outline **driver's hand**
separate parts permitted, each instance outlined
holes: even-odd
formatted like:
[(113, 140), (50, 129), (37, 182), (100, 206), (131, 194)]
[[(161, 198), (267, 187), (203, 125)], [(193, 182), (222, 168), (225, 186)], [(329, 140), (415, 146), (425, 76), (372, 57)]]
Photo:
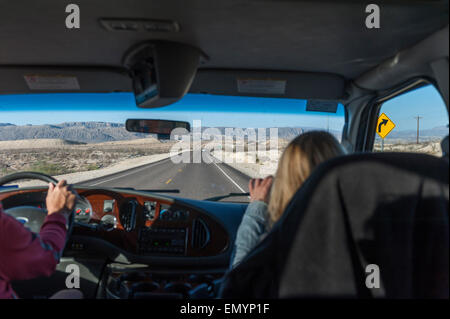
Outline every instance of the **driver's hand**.
[(250, 200), (251, 202), (256, 201), (262, 201), (268, 204), (270, 192), (273, 180), (273, 176), (269, 176), (263, 179), (251, 179), (249, 183)]
[(76, 192), (69, 186), (65, 180), (61, 180), (56, 186), (52, 183), (49, 183), (49, 187), (48, 192), (46, 199), (46, 205), (49, 215), (56, 213), (62, 213), (67, 216), (68, 216), (73, 209), (78, 196)]

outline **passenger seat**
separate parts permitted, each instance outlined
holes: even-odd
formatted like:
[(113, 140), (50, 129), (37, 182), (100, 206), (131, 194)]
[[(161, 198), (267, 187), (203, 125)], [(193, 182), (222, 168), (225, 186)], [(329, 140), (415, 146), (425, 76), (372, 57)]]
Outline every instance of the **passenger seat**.
[(296, 193), (281, 219), (274, 227), (271, 233), (235, 268), (228, 273), (225, 279), (221, 295), (225, 298), (436, 298), (449, 298), (449, 164), (439, 158), (422, 154), (396, 153), (364, 153), (340, 157), (321, 164)]
[(449, 159), (449, 136), (447, 135), (441, 142), (442, 157), (448, 159)]

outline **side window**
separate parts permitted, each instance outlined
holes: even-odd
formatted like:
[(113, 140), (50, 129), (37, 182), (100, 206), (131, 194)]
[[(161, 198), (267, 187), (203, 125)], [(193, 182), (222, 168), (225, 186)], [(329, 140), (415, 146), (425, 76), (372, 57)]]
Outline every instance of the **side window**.
[(440, 143), (443, 138), (449, 135), (449, 131), (448, 124), (449, 118), (445, 103), (436, 88), (432, 85), (428, 85), (395, 97), (385, 102), (381, 108), (376, 128), (374, 148), (374, 152), (407, 152), (424, 153), (437, 156), (442, 156), (442, 152)]

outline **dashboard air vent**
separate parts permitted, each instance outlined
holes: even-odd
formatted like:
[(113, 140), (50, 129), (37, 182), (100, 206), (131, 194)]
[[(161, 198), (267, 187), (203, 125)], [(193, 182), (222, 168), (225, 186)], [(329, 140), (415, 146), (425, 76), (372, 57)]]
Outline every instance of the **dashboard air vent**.
[(135, 226), (136, 220), (136, 208), (138, 204), (135, 200), (125, 202), (121, 207), (120, 210), (120, 222), (126, 231), (129, 232), (133, 230)]
[(195, 219), (193, 223), (192, 240), (192, 247), (196, 249), (201, 249), (205, 247), (208, 243), (210, 240), (210, 232), (206, 224), (202, 219), (198, 218), (196, 219)]

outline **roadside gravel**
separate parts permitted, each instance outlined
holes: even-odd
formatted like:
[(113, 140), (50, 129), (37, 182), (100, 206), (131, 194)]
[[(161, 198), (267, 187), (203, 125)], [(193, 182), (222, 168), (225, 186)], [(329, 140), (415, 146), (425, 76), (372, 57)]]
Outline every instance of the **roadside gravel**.
[[(170, 157), (170, 153), (163, 153), (161, 154), (156, 154), (147, 156), (143, 156), (125, 160), (112, 165), (108, 167), (95, 170), (80, 172), (54, 176), (57, 180), (66, 179), (68, 183), (73, 184), (78, 183), (112, 174), (129, 169), (148, 164), (162, 160)], [(45, 183), (40, 181), (23, 181), (25, 182), (12, 183), (21, 187), (27, 187), (34, 186), (45, 185)]]

